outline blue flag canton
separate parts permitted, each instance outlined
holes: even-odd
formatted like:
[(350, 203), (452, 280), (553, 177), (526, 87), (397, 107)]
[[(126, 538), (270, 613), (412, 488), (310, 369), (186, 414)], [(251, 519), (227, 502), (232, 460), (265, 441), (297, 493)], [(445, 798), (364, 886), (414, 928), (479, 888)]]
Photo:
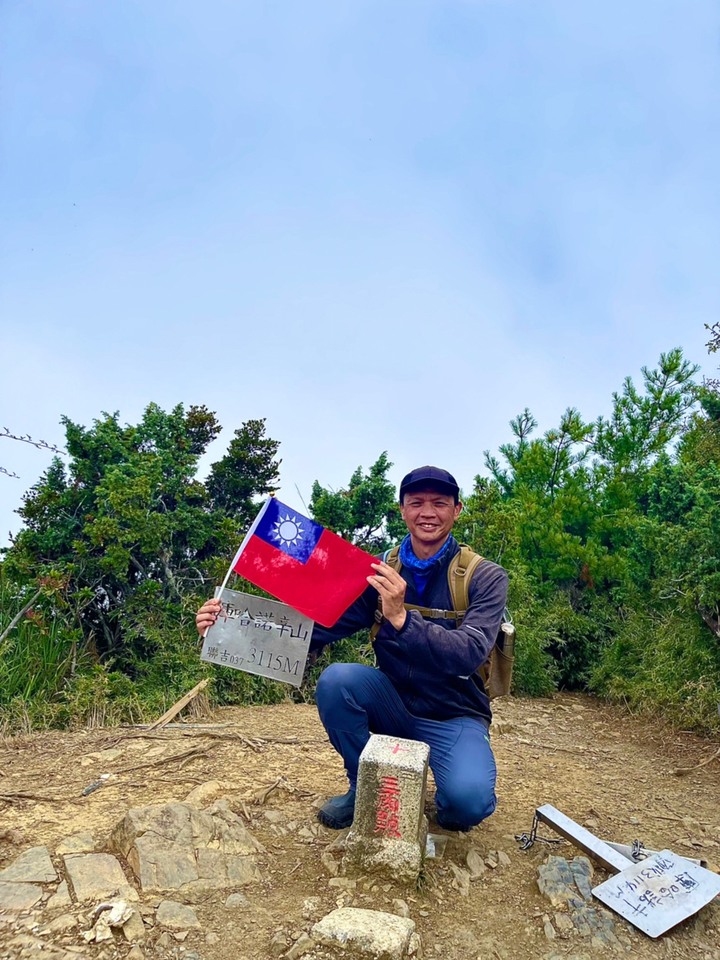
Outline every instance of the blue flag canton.
[(255, 530), (254, 534), (272, 546), (296, 560), (305, 564), (313, 552), (324, 530), (322, 526), (293, 510), (273, 497), (269, 503)]

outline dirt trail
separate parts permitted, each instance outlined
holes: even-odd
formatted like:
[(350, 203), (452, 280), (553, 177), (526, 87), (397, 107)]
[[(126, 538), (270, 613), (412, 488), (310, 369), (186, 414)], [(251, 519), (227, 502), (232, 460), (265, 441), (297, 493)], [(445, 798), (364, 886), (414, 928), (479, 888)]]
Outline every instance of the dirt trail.
[[(0, 869), (30, 845), (47, 844), (51, 851), (64, 836), (91, 829), (101, 846), (128, 807), (182, 799), (198, 784), (217, 779), (235, 811), (250, 817), (249, 828), (268, 850), (260, 862), (264, 883), (245, 889), (252, 907), (239, 914), (224, 908), (225, 893), (208, 896), (194, 905), (203, 926), (180, 945), (159, 946), (153, 933), (142, 948), (147, 959), (197, 954), (203, 960), (247, 960), (274, 956), (270, 943), (279, 930), (294, 937), (341, 902), (372, 909), (391, 909), (393, 898), (405, 899), (422, 937), (425, 958), (452, 960), (482, 958), (595, 957), (599, 953), (576, 935), (547, 941), (543, 917), (555, 912), (536, 886), (537, 868), (550, 851), (570, 858), (579, 852), (566, 843), (553, 850), (541, 842), (523, 853), (514, 837), (530, 828), (535, 807), (549, 802), (603, 838), (629, 843), (638, 838), (648, 847), (707, 859), (712, 867), (720, 862), (720, 760), (713, 761), (680, 778), (674, 770), (695, 767), (717, 750), (717, 744), (626, 714), (586, 697), (559, 695), (551, 700), (503, 700), (496, 706), (493, 739), (499, 771), (497, 812), (468, 835), (451, 834), (444, 859), (428, 862), (422, 886), (410, 890), (384, 883), (344, 891), (332, 886), (320, 856), (336, 835), (315, 825), (313, 803), (345, 789), (341, 766), (311, 706), (289, 705), (218, 710), (211, 727), (189, 725), (159, 733), (122, 729), (39, 734), (0, 744), (0, 828), (21, 830), (23, 841), (0, 840)], [(617, 931), (626, 953), (642, 958), (720, 959), (720, 901), (654, 942), (617, 919)], [(452, 888), (452, 862), (462, 867), (471, 844), (482, 853), (499, 849), (509, 856), (511, 865), (489, 870), (471, 885), (469, 897)], [(88, 957), (126, 957), (129, 946), (86, 947)], [(107, 772), (112, 775), (105, 786), (83, 797), (81, 790)], [(261, 805), (252, 801), (282, 777)], [(306, 899), (319, 898), (309, 919)], [(77, 932), (64, 943), (82, 943)]]

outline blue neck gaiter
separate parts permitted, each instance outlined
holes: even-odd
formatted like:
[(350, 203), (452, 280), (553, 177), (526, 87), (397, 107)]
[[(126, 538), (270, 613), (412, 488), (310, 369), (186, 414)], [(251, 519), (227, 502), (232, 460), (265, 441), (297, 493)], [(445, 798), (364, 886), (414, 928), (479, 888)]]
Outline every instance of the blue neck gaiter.
[(453, 538), (449, 537), (438, 551), (427, 559), (419, 559), (412, 550), (410, 534), (408, 534), (401, 543), (399, 551), (399, 556), (402, 566), (411, 569), (418, 597), (422, 600), (427, 584), (434, 569), (445, 557), (454, 542)]

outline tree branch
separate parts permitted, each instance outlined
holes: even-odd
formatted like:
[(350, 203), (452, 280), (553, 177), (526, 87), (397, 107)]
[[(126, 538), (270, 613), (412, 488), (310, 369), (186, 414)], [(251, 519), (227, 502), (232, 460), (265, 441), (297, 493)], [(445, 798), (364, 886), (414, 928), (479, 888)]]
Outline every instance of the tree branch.
[(20, 620), (24, 617), (27, 612), (37, 600), (41, 596), (42, 588), (39, 588), (32, 598), (25, 604), (19, 612), (12, 620), (8, 626), (0, 636), (0, 646), (4, 641), (5, 639)]
[(43, 440), (35, 440), (28, 435), (16, 435), (10, 432), (6, 426), (0, 429), (0, 437), (4, 437), (32, 445), (39, 449), (44, 449), (59, 454), (65, 453), (66, 451), (53, 445)]

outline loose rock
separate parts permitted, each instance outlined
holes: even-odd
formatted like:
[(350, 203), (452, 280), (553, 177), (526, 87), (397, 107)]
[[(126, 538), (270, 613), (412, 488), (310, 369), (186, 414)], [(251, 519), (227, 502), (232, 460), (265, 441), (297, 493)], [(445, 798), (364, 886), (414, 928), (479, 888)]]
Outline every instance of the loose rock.
[(131, 943), (145, 940), (146, 931), (142, 917), (138, 911), (133, 910), (127, 921), (123, 924), (122, 929), (123, 934), (126, 940)]
[(325, 849), (321, 855), (321, 863), (323, 867), (330, 876), (333, 877), (337, 876), (339, 869), (339, 865), (327, 848)]
[(357, 886), (357, 882), (355, 879), (344, 877), (333, 877), (328, 882), (328, 886), (348, 890), (354, 890)]
[(449, 864), (453, 877), (452, 884), (453, 888), (459, 891), (462, 896), (469, 896), (470, 884), (471, 877), (469, 872), (455, 864), (451, 863)]
[(343, 951), (375, 958), (380, 957), (396, 960), (416, 955), (420, 946), (418, 938), (414, 938), (415, 924), (410, 918), (403, 918), (387, 913), (350, 907), (333, 911), (312, 927), (312, 938), (342, 956)]
[(555, 926), (558, 932), (567, 933), (573, 930), (574, 926), (571, 918), (568, 914), (562, 913), (555, 913), (553, 918)]
[(286, 955), (287, 960), (295, 960), (311, 950), (315, 945), (314, 941), (307, 933), (302, 933)]
[(582, 936), (590, 938), (591, 942), (595, 940), (595, 946), (601, 945), (603, 948), (620, 946), (619, 941), (616, 935), (614, 922), (609, 914), (603, 910), (580, 900), (570, 900), (568, 904), (570, 912), (570, 917), (574, 926)]
[(225, 907), (232, 910), (247, 909), (251, 907), (251, 904), (248, 898), (241, 892), (237, 892), (228, 896), (225, 902)]
[(283, 955), (287, 949), (288, 945), (288, 940), (285, 934), (281, 931), (274, 935), (270, 942), (269, 947), (271, 955), (278, 957)]
[(170, 930), (183, 930), (189, 928), (200, 928), (200, 923), (194, 910), (190, 907), (177, 901), (165, 900), (159, 904), (156, 916), (157, 922), (163, 927)]
[(392, 900), (392, 911), (395, 915), (406, 918), (410, 917), (410, 908), (405, 900), (396, 898)]
[(304, 900), (303, 905), (302, 912), (304, 920), (309, 920), (315, 915), (319, 913), (321, 908), (321, 901), (319, 897), (311, 897)]
[(185, 798), (184, 803), (201, 808), (216, 799), (223, 789), (221, 783), (216, 780), (211, 780), (196, 786)]
[(466, 861), (470, 874), (470, 880), (473, 881), (478, 879), (485, 873), (487, 869), (483, 858), (476, 848), (471, 847), (466, 856)]

